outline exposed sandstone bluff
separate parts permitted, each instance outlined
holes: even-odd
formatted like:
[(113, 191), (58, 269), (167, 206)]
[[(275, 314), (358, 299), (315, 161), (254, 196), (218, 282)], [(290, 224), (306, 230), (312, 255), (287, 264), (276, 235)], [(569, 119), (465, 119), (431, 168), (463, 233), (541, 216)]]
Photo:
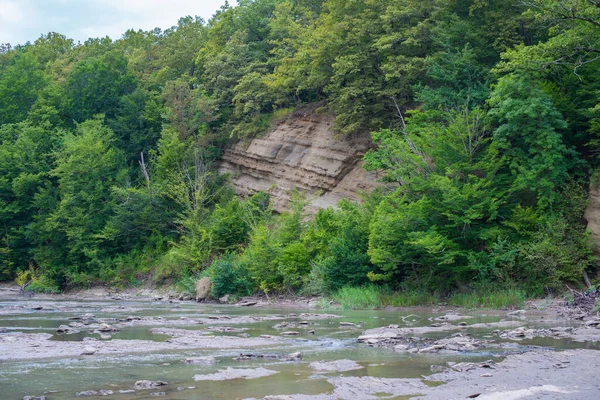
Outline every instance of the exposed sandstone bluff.
[(261, 138), (243, 140), (225, 150), (220, 166), (220, 173), (231, 172), (236, 192), (244, 197), (262, 190), (270, 194), (275, 210), (282, 211), (287, 208), (292, 190), (296, 188), (309, 194), (311, 199), (309, 206), (312, 210), (334, 206), (343, 198), (354, 200), (358, 199), (361, 192), (372, 190), (377, 184), (375, 174), (365, 171), (362, 167), (362, 157), (371, 145), (370, 135), (365, 134), (335, 138), (330, 117), (309, 112), (297, 112)]

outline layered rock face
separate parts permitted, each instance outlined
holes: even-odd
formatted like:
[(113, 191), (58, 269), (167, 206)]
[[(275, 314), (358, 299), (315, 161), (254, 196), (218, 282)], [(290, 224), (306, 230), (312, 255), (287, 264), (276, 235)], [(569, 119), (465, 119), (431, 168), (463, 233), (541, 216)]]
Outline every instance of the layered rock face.
[(239, 142), (225, 151), (220, 166), (220, 173), (231, 173), (236, 191), (239, 195), (250, 195), (259, 191), (264, 191), (270, 194), (276, 211), (286, 211), (290, 198), (291, 191), (295, 188), (308, 194), (311, 200), (309, 207), (311, 211), (336, 205), (341, 198), (356, 200), (362, 192), (371, 190), (377, 186), (375, 174), (362, 170), (362, 157), (371, 145), (370, 136), (366, 134), (339, 138), (334, 137), (331, 118), (313, 113), (303, 114), (298, 113), (261, 138)]

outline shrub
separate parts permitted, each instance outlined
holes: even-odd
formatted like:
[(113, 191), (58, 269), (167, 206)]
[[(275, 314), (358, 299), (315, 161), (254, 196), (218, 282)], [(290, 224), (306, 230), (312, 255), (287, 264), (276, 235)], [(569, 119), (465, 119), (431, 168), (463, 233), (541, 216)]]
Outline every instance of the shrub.
[(218, 259), (214, 260), (208, 270), (208, 273), (212, 281), (212, 293), (213, 297), (218, 298), (228, 294), (241, 296), (250, 295), (255, 289), (253, 285), (248, 271), (243, 264), (240, 263), (236, 255), (229, 253)]

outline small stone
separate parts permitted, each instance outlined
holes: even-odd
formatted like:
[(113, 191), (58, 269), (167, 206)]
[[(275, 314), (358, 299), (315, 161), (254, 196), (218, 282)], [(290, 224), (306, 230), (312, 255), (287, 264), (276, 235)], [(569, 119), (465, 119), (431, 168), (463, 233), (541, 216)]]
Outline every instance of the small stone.
[(184, 360), (183, 363), (193, 365), (212, 365), (217, 363), (217, 359), (209, 356), (210, 357), (205, 357), (189, 358)]
[(129, 389), (125, 390), (119, 390), (120, 395), (121, 394), (124, 394), (135, 393), (136, 391), (132, 389)]
[(410, 347), (408, 345), (404, 344), (399, 344), (395, 346), (394, 345), (394, 350), (397, 351), (401, 352), (408, 351)]
[(150, 393), (150, 396), (160, 397), (161, 396), (165, 396), (166, 394), (166, 392), (154, 392)]
[(300, 335), (300, 332), (294, 331), (286, 331), (281, 333), (282, 336), (295, 336)]
[(47, 397), (45, 396), (25, 396), (24, 395), (23, 400), (47, 400)]
[(99, 395), (98, 391), (90, 390), (88, 391), (84, 391), (76, 393), (77, 398), (78, 397), (87, 396), (92, 396)]
[(86, 346), (83, 350), (82, 355), (91, 355), (95, 354), (98, 350), (94, 347), (90, 346)]
[(493, 375), (488, 373), (484, 373), (484, 374), (479, 375), (482, 377), (493, 377)]
[(108, 396), (114, 394), (114, 391), (110, 390), (100, 390), (99, 393), (100, 396)]
[(135, 383), (134, 387), (139, 390), (150, 389), (168, 385), (168, 383), (163, 381), (140, 380)]
[(463, 326), (461, 327), (467, 326), (467, 323), (465, 322), (462, 322), (458, 323), (458, 326)]

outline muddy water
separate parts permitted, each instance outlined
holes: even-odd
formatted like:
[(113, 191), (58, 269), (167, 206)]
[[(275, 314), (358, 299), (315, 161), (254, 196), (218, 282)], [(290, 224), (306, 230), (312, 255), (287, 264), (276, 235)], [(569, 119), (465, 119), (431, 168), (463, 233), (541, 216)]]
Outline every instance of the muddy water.
[[(374, 311), (306, 310), (202, 305), (191, 303), (175, 303), (144, 301), (44, 301), (34, 300), (0, 300), (0, 333), (0, 337), (14, 335), (18, 332), (52, 334), (50, 341), (88, 342), (93, 346), (96, 341), (127, 340), (138, 340), (166, 343), (171, 336), (151, 333), (151, 328), (164, 327), (209, 331), (210, 335), (227, 337), (243, 335), (251, 338), (266, 335), (273, 335), (278, 340), (259, 348), (253, 347), (167, 350), (143, 352), (143, 348), (130, 349), (138, 352), (84, 356), (54, 357), (32, 360), (0, 360), (0, 399), (20, 399), (27, 395), (38, 396), (45, 395), (50, 399), (72, 399), (79, 392), (93, 390), (112, 390), (115, 394), (109, 398), (130, 399), (151, 398), (149, 393), (164, 392), (167, 399), (232, 399), (261, 398), (268, 395), (330, 393), (333, 389), (327, 378), (338, 376), (397, 378), (420, 378), (431, 374), (431, 365), (446, 365), (450, 362), (483, 361), (529, 350), (541, 351), (578, 348), (599, 349), (596, 342), (575, 343), (565, 339), (535, 339), (519, 341), (501, 340), (491, 334), (492, 328), (467, 328), (471, 324), (497, 322), (501, 320), (517, 320), (530, 327), (568, 326), (570, 322), (547, 316), (507, 317), (505, 312), (461, 312), (468, 326), (463, 330), (478, 338), (500, 341), (505, 345), (466, 353), (442, 354), (422, 354), (400, 353), (391, 349), (370, 347), (357, 342), (357, 338), (364, 330), (395, 324), (404, 327), (430, 326), (433, 318), (446, 314), (449, 310), (433, 309), (414, 309), (403, 311)], [(85, 330), (71, 335), (57, 335), (56, 328), (74, 321), (70, 318), (92, 313), (97, 320), (118, 326), (120, 331), (107, 338)], [(229, 367), (250, 369), (262, 367), (277, 373), (257, 379), (237, 379), (226, 381), (195, 381), (194, 376), (214, 373)], [(309, 364), (318, 361), (331, 361), (343, 359), (354, 360), (362, 368), (349, 371), (323, 373), (315, 371)], [(240, 353), (283, 355), (301, 351), (302, 361), (285, 362), (275, 359), (233, 360)], [(168, 386), (120, 395), (119, 390), (131, 390), (135, 382), (143, 379), (166, 381)], [(298, 315), (303, 312), (337, 315), (319, 319), (310, 318), (306, 326), (275, 329), (275, 325), (283, 322), (294, 323), (304, 319)], [(186, 358), (213, 356), (219, 362), (212, 365), (191, 365), (183, 363)], [(126, 316), (155, 317), (143, 325), (118, 323)], [(234, 323), (221, 319), (201, 324), (181, 324), (188, 320), (229, 316)], [(216, 332), (210, 329), (225, 326), (239, 328), (242, 333)], [(271, 320), (236, 322), (237, 316), (256, 316)], [(454, 332), (436, 332), (422, 335), (436, 339), (449, 336)], [(281, 337), (281, 333), (287, 330), (300, 332), (299, 336)], [(10, 346), (10, 342), (0, 341), (0, 346)], [(339, 322), (350, 322), (357, 326), (343, 325)], [(31, 347), (30, 351), (35, 352), (40, 347)]]

